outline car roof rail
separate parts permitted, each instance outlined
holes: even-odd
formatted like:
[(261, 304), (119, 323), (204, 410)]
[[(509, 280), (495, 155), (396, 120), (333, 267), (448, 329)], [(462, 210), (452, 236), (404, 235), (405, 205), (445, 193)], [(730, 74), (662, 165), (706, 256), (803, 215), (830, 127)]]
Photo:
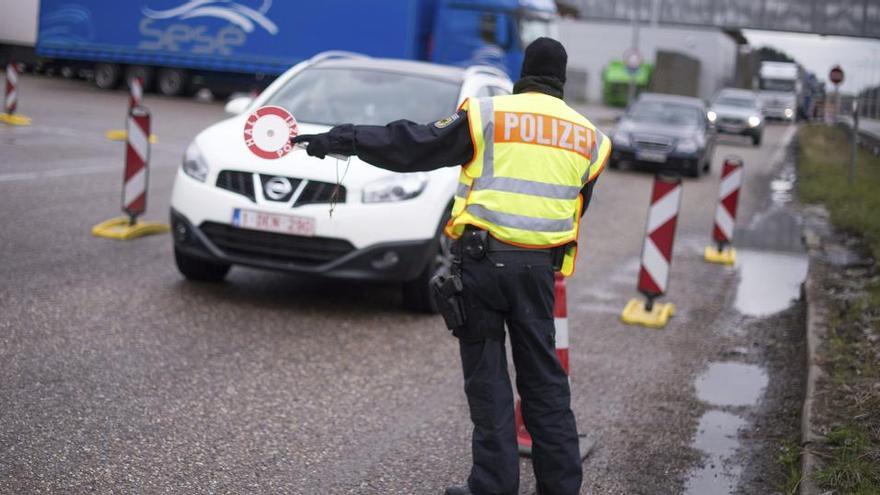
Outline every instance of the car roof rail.
[(466, 68), (464, 75), (465, 78), (473, 75), (480, 74), (489, 75), (506, 79), (510, 79), (509, 75), (503, 70), (493, 66), (485, 65), (473, 65)]
[(354, 52), (338, 50), (331, 50), (319, 53), (308, 59), (308, 62), (314, 64), (325, 60), (334, 59), (367, 59), (372, 58), (367, 55)]

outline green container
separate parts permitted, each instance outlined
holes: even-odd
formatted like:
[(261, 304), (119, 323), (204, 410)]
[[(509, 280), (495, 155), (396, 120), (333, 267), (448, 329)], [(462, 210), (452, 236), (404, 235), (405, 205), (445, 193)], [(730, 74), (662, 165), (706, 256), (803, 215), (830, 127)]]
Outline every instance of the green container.
[(644, 62), (632, 76), (630, 72), (621, 60), (613, 60), (605, 68), (603, 72), (603, 101), (606, 105), (618, 107), (624, 107), (628, 104), (629, 86), (631, 78), (635, 80), (637, 95), (648, 88), (653, 70), (653, 65)]

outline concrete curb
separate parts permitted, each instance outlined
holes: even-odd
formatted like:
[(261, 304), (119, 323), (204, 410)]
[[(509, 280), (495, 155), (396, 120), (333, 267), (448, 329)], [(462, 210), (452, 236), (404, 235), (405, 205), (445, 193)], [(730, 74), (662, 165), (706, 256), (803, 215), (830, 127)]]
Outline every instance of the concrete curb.
[(807, 229), (804, 233), (804, 239), (809, 255), (809, 266), (804, 288), (807, 308), (806, 323), (806, 341), (807, 375), (805, 397), (802, 412), (801, 437), (801, 480), (799, 491), (800, 495), (817, 495), (821, 493), (812, 476), (819, 467), (818, 457), (811, 451), (811, 447), (823, 439), (822, 435), (815, 433), (811, 426), (813, 421), (813, 407), (816, 397), (816, 385), (818, 380), (824, 373), (818, 363), (818, 347), (827, 334), (827, 319), (828, 309), (820, 293), (822, 269), (816, 255), (821, 248), (821, 237), (814, 231)]

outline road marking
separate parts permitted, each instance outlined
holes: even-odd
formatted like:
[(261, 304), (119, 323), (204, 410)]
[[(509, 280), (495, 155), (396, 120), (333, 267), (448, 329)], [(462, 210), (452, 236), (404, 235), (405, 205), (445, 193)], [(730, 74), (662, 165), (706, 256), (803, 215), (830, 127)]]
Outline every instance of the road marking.
[(16, 173), (0, 174), (0, 182), (8, 182), (34, 180), (38, 179), (63, 177), (92, 174), (113, 171), (120, 171), (120, 167), (98, 166), (91, 166), (72, 169), (59, 169), (37, 172)]

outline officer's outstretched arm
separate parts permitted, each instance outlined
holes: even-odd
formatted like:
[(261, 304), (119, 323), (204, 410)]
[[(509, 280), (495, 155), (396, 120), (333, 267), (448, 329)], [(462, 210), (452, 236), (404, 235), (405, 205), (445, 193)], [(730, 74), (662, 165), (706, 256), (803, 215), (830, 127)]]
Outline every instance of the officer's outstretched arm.
[(378, 167), (397, 172), (425, 171), (462, 164), (472, 159), (473, 151), (465, 109), (432, 124), (425, 125), (405, 120), (399, 120), (383, 126), (359, 126), (348, 124), (337, 126), (326, 133), (313, 135), (302, 135), (293, 139), (295, 143), (308, 143), (307, 150), (309, 155), (321, 158), (329, 154), (356, 155), (363, 160)]

